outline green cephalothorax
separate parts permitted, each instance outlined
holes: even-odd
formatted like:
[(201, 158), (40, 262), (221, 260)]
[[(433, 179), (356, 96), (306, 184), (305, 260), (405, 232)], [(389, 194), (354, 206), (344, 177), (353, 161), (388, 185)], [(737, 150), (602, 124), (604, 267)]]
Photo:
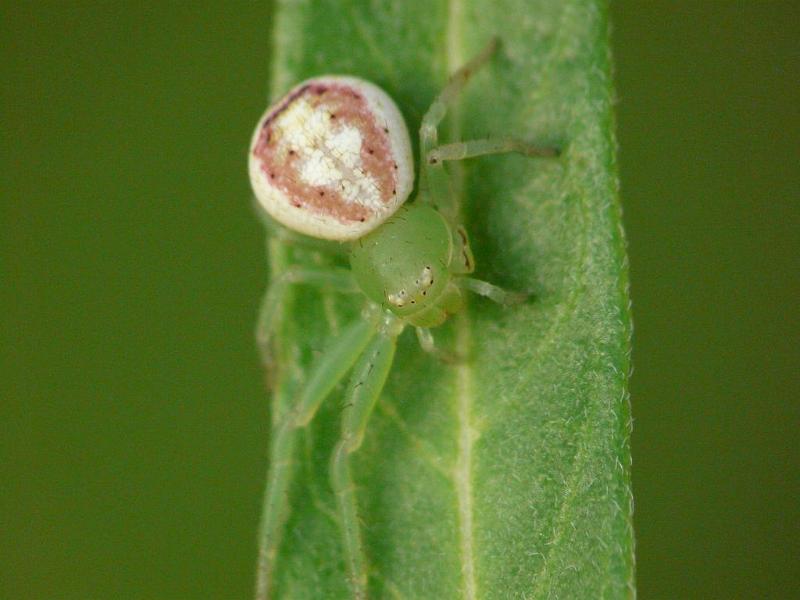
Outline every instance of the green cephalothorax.
[[(444, 361), (466, 360), (461, 348), (453, 354), (436, 348), (431, 330), (464, 308), (462, 291), (470, 291), (507, 306), (523, 301), (528, 295), (506, 291), (488, 282), (466, 276), (474, 271), (473, 257), (443, 162), (514, 151), (530, 156), (554, 156), (556, 151), (507, 138), (474, 140), (439, 145), (437, 131), (447, 109), (472, 74), (488, 60), (497, 46), (494, 39), (481, 53), (454, 74), (424, 116), (420, 128), (419, 192), (413, 203), (402, 206), (413, 189), (413, 163), (408, 133), (400, 111), (383, 91), (368, 82), (352, 77), (326, 76), (305, 80), (265, 113), (253, 134), (249, 163), (251, 181), (259, 203), (271, 217), (292, 231), (278, 229), (280, 239), (320, 251), (322, 240), (350, 241), (350, 269), (328, 266), (290, 266), (275, 277), (262, 302), (256, 336), (267, 369), (272, 369), (272, 336), (290, 286), (307, 285), (345, 294), (363, 304), (362, 319), (339, 330), (329, 347), (311, 365), (302, 389), (284, 414), (277, 415), (272, 434), (269, 471), (260, 531), (256, 600), (268, 600), (273, 592), (278, 552), (289, 511), (292, 464), (300, 430), (308, 426), (322, 403), (348, 373), (353, 373), (342, 404), (342, 432), (331, 459), (330, 477), (343, 537), (343, 557), (352, 600), (366, 600), (369, 595), (369, 558), (364, 551), (351, 457), (360, 448), (369, 418), (391, 369), (399, 335), (411, 325), (423, 350)], [(319, 239), (298, 238), (296, 231)]]
[(451, 271), (454, 243), (450, 227), (438, 211), (428, 205), (414, 203), (401, 208), (388, 220), (369, 234), (353, 243), (350, 259), (353, 275), (367, 297), (416, 326), (431, 327), (441, 324), (447, 315), (458, 311), (462, 305), (459, 290), (451, 283)]

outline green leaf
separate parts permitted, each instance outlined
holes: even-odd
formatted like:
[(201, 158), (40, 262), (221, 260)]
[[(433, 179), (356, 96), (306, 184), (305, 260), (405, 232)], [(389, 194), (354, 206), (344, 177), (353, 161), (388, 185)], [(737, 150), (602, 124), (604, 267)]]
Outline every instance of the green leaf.
[[(477, 74), (448, 120), (441, 141), (508, 135), (565, 148), (559, 160), (535, 160), (510, 155), (472, 160), (451, 170), (478, 266), (476, 276), (510, 289), (534, 291), (535, 300), (509, 310), (477, 297), (470, 298), (468, 312), (435, 331), (439, 345), (470, 352), (472, 360), (452, 368), (421, 352), (410, 330), (401, 337), (396, 364), (354, 464), (373, 598), (614, 598), (634, 596), (627, 381), (631, 333), (625, 252), (617, 190), (606, 4), (584, 0), (407, 0), (395, 2), (285, 0), (276, 6), (271, 91), (275, 99), (303, 78), (326, 73), (354, 74), (376, 82), (396, 98), (414, 135), (426, 108), (451, 72), (498, 35), (502, 46), (487, 68)], [(341, 388), (326, 403), (303, 436), (290, 497), (292, 509), (277, 564), (276, 597), (293, 598), (348, 598), (340, 536), (328, 475), (329, 456), (339, 432)], [(280, 412), (291, 400), (311, 359), (344, 321), (357, 317), (360, 303), (298, 288), (286, 305), (280, 333), (273, 409)], [(270, 243), (273, 275), (293, 262), (318, 261), (318, 257), (274, 241)]]

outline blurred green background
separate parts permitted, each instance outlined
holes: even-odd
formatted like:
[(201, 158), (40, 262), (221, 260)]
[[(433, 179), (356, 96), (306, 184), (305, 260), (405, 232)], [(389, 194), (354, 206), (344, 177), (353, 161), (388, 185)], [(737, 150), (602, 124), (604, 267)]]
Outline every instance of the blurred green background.
[[(251, 331), (265, 277), (262, 230), (251, 212), (245, 162), (250, 130), (266, 104), (271, 11), (264, 2), (24, 3), (2, 4), (0, 308), (3, 317), (0, 384), (0, 598), (246, 598), (250, 594), (255, 553), (255, 530), (265, 465), (266, 405)], [(616, 2), (612, 8), (622, 186), (630, 249), (635, 325), (633, 404), (638, 581), (641, 598), (800, 598), (800, 553), (799, 350), (800, 330), (800, 11), (796, 2)]]

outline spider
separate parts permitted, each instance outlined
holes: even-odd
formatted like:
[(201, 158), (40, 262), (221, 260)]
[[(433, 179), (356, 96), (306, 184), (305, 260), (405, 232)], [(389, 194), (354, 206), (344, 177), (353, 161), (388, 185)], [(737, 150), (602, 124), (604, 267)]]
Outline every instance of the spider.
[(367, 598), (368, 568), (359, 526), (358, 507), (350, 459), (362, 444), (368, 421), (391, 368), (398, 337), (408, 325), (415, 329), (421, 348), (446, 360), (456, 360), (436, 347), (430, 330), (464, 309), (463, 291), (471, 291), (506, 306), (523, 301), (527, 295), (506, 291), (490, 283), (469, 277), (475, 266), (466, 231), (457, 221), (457, 210), (443, 162), (514, 151), (532, 157), (556, 157), (557, 149), (538, 147), (510, 138), (472, 140), (439, 145), (437, 129), (451, 104), (475, 71), (488, 62), (498, 43), (493, 39), (481, 52), (454, 73), (424, 115), (420, 130), (419, 190), (412, 204), (404, 205), (413, 188), (413, 160), (408, 131), (398, 108), (387, 94), (373, 84), (353, 77), (324, 76), (304, 81), (268, 110), (256, 126), (249, 156), (249, 170), (254, 192), (262, 208), (285, 228), (277, 231), (285, 240), (301, 243), (314, 242), (294, 232), (325, 240), (348, 241), (350, 270), (338, 268), (291, 267), (272, 283), (262, 304), (256, 336), (264, 356), (269, 357), (270, 337), (288, 285), (324, 286), (342, 293), (361, 294), (364, 299), (362, 317), (344, 329), (310, 368), (305, 386), (274, 425), (259, 541), (259, 554), (256, 599), (269, 599), (276, 559), (289, 509), (288, 493), (292, 475), (291, 463), (299, 431), (308, 425), (327, 396), (351, 372), (345, 398), (340, 437), (331, 457), (330, 480), (340, 521), (346, 572), (353, 599)]

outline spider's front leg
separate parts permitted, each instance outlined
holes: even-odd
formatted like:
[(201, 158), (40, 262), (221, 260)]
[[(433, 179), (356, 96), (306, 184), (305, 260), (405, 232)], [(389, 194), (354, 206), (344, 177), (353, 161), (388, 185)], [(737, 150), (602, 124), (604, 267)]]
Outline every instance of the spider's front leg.
[(364, 319), (348, 326), (324, 352), (311, 368), (307, 382), (293, 406), (283, 415), (273, 429), (270, 452), (270, 460), (259, 535), (259, 552), (255, 600), (268, 600), (272, 586), (272, 577), (285, 522), (289, 512), (288, 494), (292, 475), (292, 464), (298, 431), (312, 420), (320, 405), (356, 362), (375, 334), (376, 328), (373, 319)]
[(402, 332), (403, 324), (399, 319), (387, 314), (379, 331), (355, 367), (345, 397), (345, 407), (342, 418), (342, 435), (334, 450), (331, 462), (331, 482), (340, 516), (347, 572), (354, 600), (363, 600), (367, 598), (368, 570), (361, 537), (354, 483), (351, 472), (350, 457), (362, 444), (368, 421), (388, 376), (395, 354), (397, 337)]

